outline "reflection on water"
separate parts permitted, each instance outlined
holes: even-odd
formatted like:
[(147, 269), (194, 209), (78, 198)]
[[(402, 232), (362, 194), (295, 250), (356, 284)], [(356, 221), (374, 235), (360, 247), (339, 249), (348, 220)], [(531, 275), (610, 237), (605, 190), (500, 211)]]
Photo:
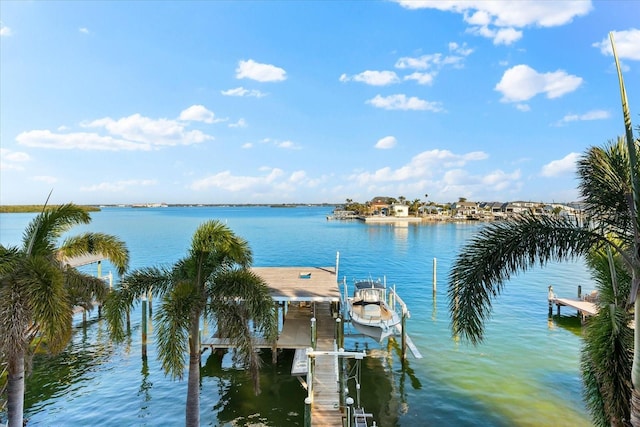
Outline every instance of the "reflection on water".
[(208, 389), (215, 385), (219, 396), (218, 400), (211, 409), (217, 416), (218, 422), (211, 424), (218, 426), (253, 426), (257, 425), (272, 426), (303, 426), (304, 400), (306, 393), (296, 377), (290, 375), (293, 358), (293, 351), (279, 351), (277, 364), (271, 364), (271, 350), (260, 350), (262, 368), (260, 374), (261, 395), (255, 396), (251, 379), (244, 369), (233, 364), (231, 351), (223, 354), (216, 352), (209, 353), (205, 363), (201, 370), (201, 374), (203, 382), (202, 393), (209, 393)]
[(549, 329), (555, 329), (556, 327), (560, 327), (580, 337), (584, 336), (583, 335), (583, 326), (582, 321), (580, 316), (576, 314), (572, 316), (560, 315), (554, 315), (548, 318), (548, 323)]
[(106, 332), (106, 327), (102, 320), (94, 320), (75, 330), (73, 340), (64, 351), (56, 355), (38, 354), (34, 357), (32, 374), (27, 378), (26, 385), (28, 392), (25, 397), (25, 407), (36, 411), (40, 405), (48, 399), (70, 393), (80, 393), (92, 377), (91, 373), (96, 365), (102, 363), (110, 358), (113, 352), (113, 345), (104, 339)]

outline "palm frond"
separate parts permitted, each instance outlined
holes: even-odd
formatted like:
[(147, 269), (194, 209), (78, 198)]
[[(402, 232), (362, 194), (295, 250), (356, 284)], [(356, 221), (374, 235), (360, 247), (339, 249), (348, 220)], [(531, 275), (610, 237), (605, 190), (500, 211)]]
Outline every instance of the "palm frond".
[(100, 278), (87, 274), (83, 273), (72, 267), (65, 267), (64, 272), (65, 287), (68, 293), (68, 298), (72, 306), (79, 306), (87, 310), (92, 310), (93, 306), (95, 302), (104, 302), (109, 291), (108, 285)]
[(59, 248), (60, 254), (65, 257), (71, 257), (89, 254), (100, 254), (109, 260), (118, 270), (118, 275), (123, 275), (128, 268), (129, 260), (129, 252), (124, 242), (118, 238), (114, 236), (102, 233), (87, 233), (67, 238)]
[(73, 204), (64, 204), (45, 211), (35, 217), (29, 224), (25, 230), (23, 237), (24, 250), (28, 255), (35, 254), (50, 254), (54, 251), (56, 240), (73, 226), (80, 224), (86, 224), (90, 222), (90, 217), (89, 213), (80, 207)]
[(126, 285), (116, 290), (111, 291), (105, 299), (103, 307), (103, 313), (106, 319), (111, 339), (118, 343), (122, 342), (126, 336), (125, 331), (124, 324), (126, 313), (130, 311), (134, 304), (135, 296), (132, 292), (128, 292)]
[(172, 291), (164, 295), (160, 309), (155, 318), (157, 324), (156, 335), (158, 346), (158, 353), (165, 373), (176, 379), (182, 379), (188, 351), (190, 325), (196, 312), (195, 307), (199, 302), (193, 284), (188, 282), (183, 282), (174, 287)]
[[(213, 305), (235, 302), (241, 303), (246, 309), (247, 315), (252, 322), (256, 332), (269, 340), (275, 340), (277, 336), (277, 320), (275, 314), (275, 307), (268, 287), (262, 278), (250, 270), (246, 269), (235, 269), (217, 277), (215, 281), (210, 283), (208, 292)], [(212, 307), (212, 312), (216, 313), (216, 309)]]
[(24, 289), (25, 297), (29, 305), (33, 321), (47, 338), (48, 346), (52, 352), (60, 351), (68, 341), (71, 335), (72, 309), (65, 286), (64, 277), (61, 270), (47, 258), (36, 256), (30, 256), (27, 261), (26, 273), (17, 280)]
[(592, 248), (605, 242), (602, 236), (591, 229), (587, 223), (581, 223), (576, 220), (546, 216), (535, 216), (530, 214), (487, 225), (461, 249), (455, 260), (449, 275), (448, 295), (452, 321), (453, 334), (469, 339), (474, 345), (482, 341), (484, 332), (484, 321), (490, 316), (492, 300), (500, 294), (505, 281), (509, 279), (513, 274), (527, 270), (537, 265), (542, 266), (549, 262), (574, 259), (587, 253)]

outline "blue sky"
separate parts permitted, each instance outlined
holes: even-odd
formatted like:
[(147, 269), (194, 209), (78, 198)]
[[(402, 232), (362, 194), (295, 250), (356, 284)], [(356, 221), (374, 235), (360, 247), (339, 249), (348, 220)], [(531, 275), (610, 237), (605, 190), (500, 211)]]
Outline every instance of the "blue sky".
[(459, 200), (569, 202), (577, 199), (575, 161), (589, 146), (602, 145), (624, 133), (618, 86), (607, 33), (614, 31), (635, 127), (640, 123), (640, 1), (321, 1), (73, 2), (1, 0), (0, 5), (0, 139), (1, 145), (0, 204), (42, 204), (53, 188), (51, 202), (101, 203), (339, 203), (348, 198), (362, 202), (381, 195), (444, 202)]

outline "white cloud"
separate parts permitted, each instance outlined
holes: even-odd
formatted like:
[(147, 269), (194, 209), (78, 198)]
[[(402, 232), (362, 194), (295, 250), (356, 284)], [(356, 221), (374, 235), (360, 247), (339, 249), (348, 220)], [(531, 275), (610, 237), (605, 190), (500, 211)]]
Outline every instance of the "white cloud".
[(342, 82), (353, 81), (361, 82), (369, 85), (378, 86), (384, 86), (400, 82), (400, 80), (395, 72), (391, 71), (374, 71), (368, 70), (350, 77), (345, 74), (341, 75), (339, 80)]
[(593, 110), (583, 114), (570, 114), (565, 116), (555, 124), (558, 126), (571, 122), (578, 121), (584, 121), (601, 120), (606, 119), (610, 117), (610, 112), (603, 110)]
[(111, 136), (104, 136), (94, 133), (84, 132), (62, 133), (53, 133), (48, 130), (32, 130), (23, 132), (16, 137), (16, 141), (22, 146), (53, 149), (73, 149), (88, 150), (111, 151), (129, 151), (140, 150), (147, 151), (152, 149), (151, 144), (115, 138)]
[(247, 127), (247, 123), (245, 119), (244, 118), (240, 118), (237, 122), (228, 124), (228, 127), (235, 128), (242, 128)]
[(397, 141), (395, 137), (391, 136), (386, 136), (377, 141), (376, 145), (375, 143), (375, 148), (382, 149), (390, 149), (394, 147), (397, 143)]
[(420, 153), (412, 158), (409, 163), (396, 169), (388, 167), (381, 168), (373, 172), (363, 172), (352, 175), (349, 179), (357, 181), (360, 185), (370, 185), (376, 183), (380, 183), (399, 182), (409, 180), (414, 180), (431, 176), (438, 170), (455, 167), (461, 167), (470, 162), (484, 160), (488, 158), (487, 154), (483, 152), (471, 152), (466, 154), (460, 155), (455, 154), (447, 150), (438, 150), (436, 149)]
[(113, 182), (105, 182), (93, 185), (87, 186), (81, 186), (79, 191), (90, 192), (121, 192), (133, 187), (146, 187), (150, 186), (157, 185), (157, 181), (149, 179), (147, 180), (124, 180)]
[(258, 188), (265, 185), (272, 184), (285, 174), (280, 168), (266, 169), (262, 168), (268, 174), (261, 176), (233, 176), (230, 171), (225, 171), (194, 181), (190, 186), (191, 189), (198, 191), (206, 190), (212, 188), (216, 188), (234, 192)]
[(13, 35), (12, 29), (8, 27), (1, 24), (0, 25), (0, 37), (8, 37)]
[[(187, 145), (201, 143), (214, 138), (198, 130), (186, 130), (186, 124), (180, 121), (167, 119), (153, 119), (136, 114), (116, 120), (109, 117), (79, 124), (81, 127), (98, 129), (98, 132), (61, 132), (55, 133), (49, 130), (34, 130), (22, 132), (15, 138), (18, 143), (25, 146), (55, 149), (70, 149), (116, 151), (146, 151), (165, 146)], [(188, 116), (199, 112), (204, 113), (201, 109), (192, 110), (188, 109), (182, 112)], [(108, 134), (101, 134), (100, 130)]]
[(125, 139), (131, 141), (148, 144), (153, 147), (162, 146), (168, 146), (187, 145), (203, 142), (214, 138), (198, 130), (187, 131), (184, 124), (175, 120), (165, 119), (153, 119), (136, 114), (133, 115), (116, 120), (108, 117), (83, 124), (84, 127), (93, 128), (103, 128), (111, 134)]
[(395, 0), (402, 6), (408, 9), (419, 9), (428, 8), (457, 13), (462, 15), (465, 22), (470, 25), (469, 31), (474, 34), (493, 39), (495, 44), (510, 44), (519, 39), (523, 34), (517, 28), (534, 27), (551, 27), (564, 25), (569, 23), (576, 17), (585, 15), (592, 10), (592, 2), (581, 0), (557, 1), (523, 0), (511, 1), (463, 0), (436, 1), (426, 0)]
[(79, 32), (85, 34), (90, 34), (90, 32), (87, 27), (82, 27), (78, 29)]
[(214, 121), (222, 121), (214, 119), (214, 113), (212, 112), (202, 105), (192, 105), (180, 113), (179, 119), (187, 121), (198, 121), (208, 123), (214, 123)]
[(496, 85), (495, 89), (503, 94), (502, 102), (517, 102), (526, 101), (541, 93), (545, 93), (547, 98), (551, 99), (560, 97), (577, 89), (583, 82), (583, 78), (568, 74), (564, 70), (559, 70), (554, 72), (540, 73), (526, 65), (517, 65), (505, 71), (500, 82)]
[(574, 172), (576, 168), (576, 162), (581, 157), (579, 153), (572, 152), (563, 158), (559, 160), (555, 160), (543, 166), (540, 175), (544, 177), (554, 177)]
[[(620, 59), (640, 60), (640, 29), (633, 28), (625, 31), (613, 31), (615, 45), (617, 54)], [(599, 48), (602, 54), (607, 55), (612, 55), (612, 48), (608, 35), (600, 42), (594, 43), (593, 46)]]
[(244, 149), (249, 149), (253, 147), (254, 145), (253, 143), (249, 142), (245, 143), (241, 146)]
[(418, 84), (425, 85), (431, 85), (433, 82), (436, 73), (427, 73), (415, 72), (411, 74), (404, 77), (405, 80), (415, 80)]
[(283, 81), (287, 78), (285, 70), (270, 64), (265, 64), (256, 62), (251, 59), (246, 61), (243, 60), (239, 61), (239, 65), (236, 69), (236, 78), (241, 79), (245, 78), (262, 82), (272, 82)]
[(24, 168), (22, 164), (31, 160), (30, 156), (27, 153), (10, 150), (11, 149), (0, 148), (0, 170), (23, 170)]
[(390, 110), (425, 110), (435, 112), (439, 112), (444, 111), (440, 102), (432, 102), (423, 100), (416, 97), (408, 97), (403, 94), (396, 94), (384, 97), (379, 95), (365, 102), (372, 105), (375, 107)]
[(223, 96), (254, 97), (260, 98), (266, 96), (266, 94), (258, 90), (252, 90), (246, 89), (241, 86), (236, 88), (235, 88), (224, 91), (220, 91)]
[(287, 141), (277, 142), (276, 141), (276, 145), (278, 148), (291, 149), (300, 149), (300, 147), (296, 144), (293, 142), (289, 140), (285, 140)]
[(293, 183), (300, 183), (306, 180), (307, 176), (305, 171), (304, 170), (300, 170), (292, 173), (290, 177), (289, 176), (289, 181)]
[(496, 45), (509, 45), (522, 38), (523, 34), (522, 31), (511, 28), (506, 28), (494, 29), (487, 26), (483, 26), (479, 27), (472, 27), (467, 30), (469, 33), (487, 38), (493, 39), (493, 43)]
[(32, 177), (32, 179), (33, 181), (42, 182), (49, 184), (53, 184), (59, 181), (58, 180), (56, 177), (48, 176), (36, 176)]
[(531, 109), (529, 105), (527, 104), (516, 104), (516, 109), (523, 112), (529, 112)]
[(467, 47), (466, 43), (462, 45), (451, 41), (448, 45), (449, 51), (453, 54), (445, 55), (438, 53), (424, 55), (417, 57), (401, 57), (395, 62), (395, 67), (399, 69), (412, 69), (417, 71), (404, 77), (404, 80), (415, 80), (418, 84), (429, 85), (433, 83), (434, 79), (443, 68), (447, 67), (462, 68), (464, 64), (465, 57), (472, 53), (473, 49)]

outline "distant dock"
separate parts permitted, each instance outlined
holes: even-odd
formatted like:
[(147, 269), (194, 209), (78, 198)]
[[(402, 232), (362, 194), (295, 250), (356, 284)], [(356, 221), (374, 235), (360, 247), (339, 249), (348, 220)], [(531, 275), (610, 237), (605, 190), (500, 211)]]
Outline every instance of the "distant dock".
[(598, 310), (598, 304), (597, 306), (598, 296), (597, 291), (593, 291), (593, 292), (582, 297), (580, 285), (578, 288), (578, 299), (570, 298), (558, 298), (553, 291), (552, 286), (549, 286), (548, 300), (549, 304), (549, 316), (552, 316), (553, 312), (553, 307), (555, 306), (557, 310), (557, 314), (560, 315), (561, 307), (569, 307), (575, 309), (581, 317), (583, 323), (586, 319), (586, 318), (597, 314)]

